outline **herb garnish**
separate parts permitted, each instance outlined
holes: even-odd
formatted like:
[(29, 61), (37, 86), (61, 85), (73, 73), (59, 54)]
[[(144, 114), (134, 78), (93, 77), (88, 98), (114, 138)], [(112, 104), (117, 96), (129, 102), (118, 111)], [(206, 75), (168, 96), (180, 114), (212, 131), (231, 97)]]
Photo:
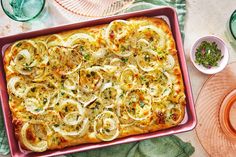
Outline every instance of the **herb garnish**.
[(218, 48), (216, 43), (215, 42), (211, 42), (203, 41), (197, 49), (195, 55), (196, 59), (195, 62), (202, 65), (207, 68), (210, 68), (214, 66), (218, 66), (219, 61), (223, 58), (223, 55), (221, 54), (221, 50)]

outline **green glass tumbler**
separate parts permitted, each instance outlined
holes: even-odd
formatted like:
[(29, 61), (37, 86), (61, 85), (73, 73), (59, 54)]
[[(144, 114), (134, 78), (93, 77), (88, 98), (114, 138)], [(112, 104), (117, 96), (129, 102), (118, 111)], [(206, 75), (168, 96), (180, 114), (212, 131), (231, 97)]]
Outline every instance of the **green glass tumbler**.
[(1, 0), (1, 5), (3, 9), (3, 10), (7, 16), (8, 16), (12, 19), (16, 21), (24, 22), (32, 20), (39, 16), (42, 12), (44, 8), (46, 0)]
[(233, 37), (236, 43), (236, 9), (232, 14), (229, 21), (229, 28), (230, 32)]

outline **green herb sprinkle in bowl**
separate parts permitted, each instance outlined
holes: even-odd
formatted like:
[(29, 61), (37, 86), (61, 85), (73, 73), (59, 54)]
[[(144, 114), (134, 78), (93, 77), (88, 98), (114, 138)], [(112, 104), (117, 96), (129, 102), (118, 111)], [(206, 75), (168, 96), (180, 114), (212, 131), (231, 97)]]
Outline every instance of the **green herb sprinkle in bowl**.
[(190, 58), (193, 64), (197, 69), (203, 73), (208, 74), (214, 74), (219, 72), (223, 70), (226, 66), (228, 62), (229, 58), (229, 53), (227, 48), (224, 42), (219, 38), (215, 36), (204, 36), (206, 37), (202, 37), (197, 40), (192, 47), (190, 54)]

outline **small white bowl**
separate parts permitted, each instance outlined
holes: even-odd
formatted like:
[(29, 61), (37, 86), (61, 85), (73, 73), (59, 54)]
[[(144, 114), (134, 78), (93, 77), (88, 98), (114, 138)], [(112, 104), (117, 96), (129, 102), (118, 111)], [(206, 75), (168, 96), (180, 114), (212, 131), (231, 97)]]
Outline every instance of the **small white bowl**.
[[(192, 47), (190, 53), (190, 58), (193, 64), (197, 69), (203, 73), (208, 74), (214, 74), (219, 72), (223, 70), (226, 66), (228, 62), (229, 58), (229, 53), (227, 48), (224, 42), (219, 38), (215, 36), (209, 35), (211, 36), (208, 36), (202, 37), (197, 40), (196, 41)], [(200, 45), (203, 41), (211, 42), (215, 42), (216, 43), (218, 48), (221, 50), (221, 55), (222, 53), (223, 57), (218, 64), (219, 65), (214, 67), (208, 68), (207, 68), (202, 65), (197, 64), (195, 61), (196, 60), (195, 57), (196, 50)]]

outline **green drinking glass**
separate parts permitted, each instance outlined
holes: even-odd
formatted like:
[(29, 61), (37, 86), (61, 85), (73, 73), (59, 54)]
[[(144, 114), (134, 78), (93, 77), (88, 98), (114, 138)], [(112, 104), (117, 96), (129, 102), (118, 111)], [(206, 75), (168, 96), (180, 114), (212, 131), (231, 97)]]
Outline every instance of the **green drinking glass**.
[(40, 15), (44, 9), (45, 3), (46, 0), (1, 0), (1, 5), (5, 14), (11, 18), (12, 19), (16, 21), (24, 22), (29, 21), (34, 19)]
[(229, 28), (230, 32), (232, 35), (236, 43), (236, 9), (232, 14), (229, 21)]

